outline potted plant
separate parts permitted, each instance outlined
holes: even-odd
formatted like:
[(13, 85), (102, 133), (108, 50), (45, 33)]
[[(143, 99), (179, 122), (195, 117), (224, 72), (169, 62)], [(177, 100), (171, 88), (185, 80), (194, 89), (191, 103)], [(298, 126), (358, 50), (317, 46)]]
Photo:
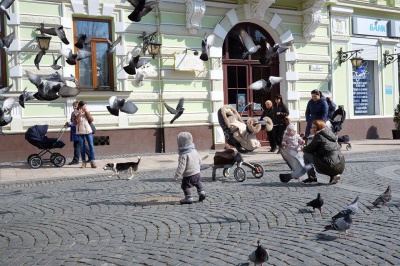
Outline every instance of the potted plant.
[(393, 138), (394, 139), (400, 139), (400, 104), (397, 104), (396, 108), (394, 110), (393, 122), (395, 123), (395, 129), (392, 130)]

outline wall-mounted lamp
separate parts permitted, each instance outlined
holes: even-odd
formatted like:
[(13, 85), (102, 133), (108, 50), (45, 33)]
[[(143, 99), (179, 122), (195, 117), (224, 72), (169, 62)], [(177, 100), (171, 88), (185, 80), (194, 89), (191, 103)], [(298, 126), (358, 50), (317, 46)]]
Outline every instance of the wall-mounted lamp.
[(36, 39), (38, 43), (40, 49), (45, 51), (49, 49), (49, 47), (50, 41), (52, 37), (43, 35), (40, 35), (36, 37)]
[[(339, 54), (339, 65), (341, 65), (341, 63), (345, 62), (351, 58), (351, 62), (353, 67), (358, 67), (362, 65), (363, 58), (359, 57), (357, 57), (357, 53), (361, 52), (364, 50), (362, 49), (354, 50), (346, 52), (343, 52), (341, 47), (340, 49), (337, 53)], [(352, 58), (353, 55), (355, 55), (356, 56)]]
[(142, 35), (138, 37), (143, 39), (142, 50), (142, 51), (145, 56), (146, 50), (147, 50), (150, 55), (151, 53), (153, 60), (155, 57), (159, 52), (159, 50), (162, 44), (159, 43), (154, 40), (157, 33), (158, 32), (151, 33), (153, 34), (146, 35), (146, 32), (142, 32)]
[(190, 50), (194, 52), (194, 56), (195, 54), (196, 56), (200, 53), (198, 51), (190, 48), (186, 48), (185, 52), (187, 53), (188, 50)]
[(384, 57), (384, 63), (385, 67), (390, 64), (398, 60), (400, 55), (400, 53), (394, 54), (389, 54), (389, 52), (387, 49), (383, 55)]

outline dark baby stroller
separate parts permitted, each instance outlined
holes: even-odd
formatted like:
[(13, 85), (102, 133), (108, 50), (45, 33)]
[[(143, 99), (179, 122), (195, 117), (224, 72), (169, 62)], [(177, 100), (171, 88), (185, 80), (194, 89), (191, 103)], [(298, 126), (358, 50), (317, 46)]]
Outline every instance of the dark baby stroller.
[[(337, 136), (337, 134), (342, 128), (346, 117), (346, 113), (342, 105), (339, 105), (337, 110), (333, 113), (332, 119), (329, 120), (332, 126), (332, 130)], [(347, 150), (351, 150), (352, 146), (351, 145), (350, 140), (348, 135), (344, 135), (340, 137), (338, 137), (338, 142), (342, 147), (342, 144), (346, 144), (346, 148)]]
[[(64, 126), (60, 131), (60, 134), (58, 138), (50, 138), (46, 136), (48, 128), (48, 125), (36, 125), (29, 128), (28, 129), (25, 134), (25, 138), (29, 143), (38, 148), (43, 150), (36, 154), (32, 154), (28, 157), (27, 161), (31, 168), (37, 169), (41, 167), (44, 160), (50, 161), (52, 163), (57, 167), (61, 167), (65, 164), (66, 158), (59, 153), (53, 153), (49, 150), (57, 148), (63, 148), (66, 144), (60, 140), (67, 127)], [(44, 159), (41, 157), (47, 153), (50, 153), (51, 155), (49, 159)]]

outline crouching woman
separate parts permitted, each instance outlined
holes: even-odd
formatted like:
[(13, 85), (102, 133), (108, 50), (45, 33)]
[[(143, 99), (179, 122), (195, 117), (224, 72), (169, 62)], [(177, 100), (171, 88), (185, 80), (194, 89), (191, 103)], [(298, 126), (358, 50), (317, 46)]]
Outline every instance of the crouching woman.
[(318, 173), (330, 176), (330, 180), (329, 183), (336, 184), (340, 180), (340, 176), (343, 172), (345, 168), (345, 159), (340, 149), (340, 145), (337, 141), (337, 136), (327, 126), (323, 120), (314, 120), (312, 123), (310, 133), (314, 135), (314, 137), (310, 143), (303, 148), (304, 156), (304, 163), (307, 164), (311, 163), (314, 167), (307, 172), (309, 178), (303, 181), (305, 183), (317, 182), (317, 179), (315, 169)]

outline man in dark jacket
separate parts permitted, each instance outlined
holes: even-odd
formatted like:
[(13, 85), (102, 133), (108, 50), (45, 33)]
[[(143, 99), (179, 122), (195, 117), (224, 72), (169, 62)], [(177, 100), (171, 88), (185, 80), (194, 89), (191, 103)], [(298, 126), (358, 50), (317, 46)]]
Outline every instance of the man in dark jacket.
[(326, 99), (323, 95), (319, 90), (312, 90), (311, 93), (312, 99), (310, 99), (307, 105), (305, 115), (307, 123), (306, 132), (305, 130), (305, 135), (307, 138), (310, 134), (310, 130), (312, 122), (319, 119), (324, 121), (325, 123), (328, 119), (328, 105)]
[[(265, 103), (265, 108), (260, 118), (260, 121), (264, 119), (264, 117), (269, 117), (272, 121), (273, 119), (273, 103), (269, 100), (268, 99)], [(271, 131), (267, 131), (267, 134), (269, 142), (271, 148), (269, 152), (274, 152), (277, 150), (277, 146), (274, 139), (273, 135), (273, 126)]]
[(341, 152), (339, 143), (337, 141), (337, 136), (333, 133), (331, 129), (327, 127), (324, 121), (320, 120), (314, 120), (311, 127), (311, 132), (314, 136), (311, 142), (303, 148), (304, 156), (304, 163), (307, 164), (311, 163), (315, 167), (307, 172), (309, 178), (303, 181), (305, 183), (317, 182), (315, 170), (319, 173), (330, 176), (330, 184), (336, 184), (340, 180), (340, 176), (343, 172), (345, 168), (345, 160), (343, 155)]

